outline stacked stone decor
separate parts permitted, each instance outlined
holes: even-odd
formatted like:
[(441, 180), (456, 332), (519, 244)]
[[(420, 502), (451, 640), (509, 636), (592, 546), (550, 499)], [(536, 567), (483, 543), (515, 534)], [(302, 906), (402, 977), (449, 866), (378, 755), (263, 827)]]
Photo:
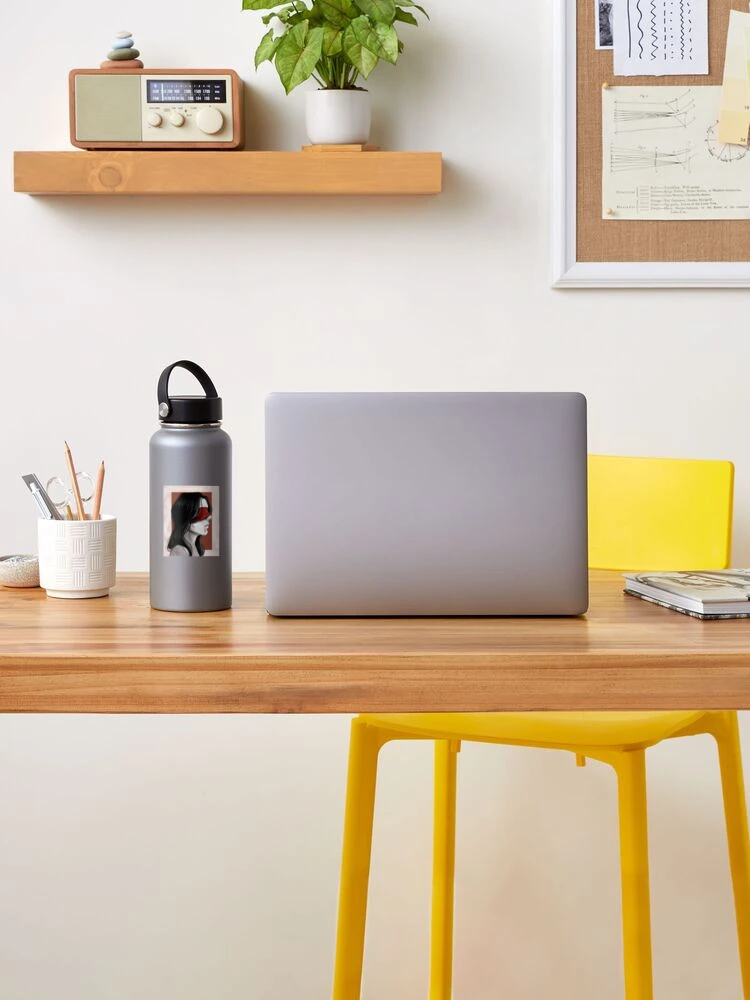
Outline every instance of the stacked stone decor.
[(107, 59), (100, 64), (100, 68), (109, 69), (143, 68), (144, 63), (137, 57), (141, 54), (138, 49), (134, 47), (132, 32), (120, 31), (115, 38), (107, 55)]

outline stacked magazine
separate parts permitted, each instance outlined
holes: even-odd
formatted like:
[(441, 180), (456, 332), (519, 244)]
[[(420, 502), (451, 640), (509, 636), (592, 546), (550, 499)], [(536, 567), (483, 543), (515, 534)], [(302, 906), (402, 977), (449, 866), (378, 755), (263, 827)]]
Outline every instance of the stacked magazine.
[(729, 569), (724, 570), (685, 572), (625, 573), (625, 593), (635, 596), (673, 610), (702, 619), (750, 618), (750, 569)]

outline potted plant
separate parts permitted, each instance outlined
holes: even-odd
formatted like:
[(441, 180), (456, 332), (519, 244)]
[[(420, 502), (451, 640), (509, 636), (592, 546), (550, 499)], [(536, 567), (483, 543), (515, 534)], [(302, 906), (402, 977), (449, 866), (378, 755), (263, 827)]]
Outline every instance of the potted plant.
[(270, 11), (262, 19), (269, 29), (260, 42), (255, 55), (256, 70), (265, 61), (273, 61), (287, 94), (312, 76), (320, 88), (307, 94), (306, 125), (310, 141), (315, 144), (367, 143), (370, 129), (370, 92), (356, 85), (359, 78), (366, 80), (381, 60), (395, 64), (404, 47), (396, 31), (396, 23), (418, 25), (414, 10), (427, 15), (423, 7), (411, 0), (307, 0), (242, 0), (243, 9)]

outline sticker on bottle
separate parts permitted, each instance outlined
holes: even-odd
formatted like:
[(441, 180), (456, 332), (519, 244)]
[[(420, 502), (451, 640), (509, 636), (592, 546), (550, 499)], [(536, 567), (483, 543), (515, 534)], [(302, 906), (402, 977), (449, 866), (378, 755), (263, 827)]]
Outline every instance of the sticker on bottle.
[(164, 555), (168, 557), (202, 557), (219, 556), (219, 487), (200, 485), (164, 486), (164, 508), (163, 529)]

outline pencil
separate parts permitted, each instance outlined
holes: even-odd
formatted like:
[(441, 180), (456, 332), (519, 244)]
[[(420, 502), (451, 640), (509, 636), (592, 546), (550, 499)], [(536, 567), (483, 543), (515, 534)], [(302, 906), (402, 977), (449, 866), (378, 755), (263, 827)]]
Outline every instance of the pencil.
[(65, 457), (67, 465), (79, 520), (84, 521), (86, 518), (75, 469), (71, 452), (66, 440), (65, 443)]
[(102, 461), (99, 466), (96, 483), (92, 516), (93, 520), (100, 520), (101, 503), (105, 470), (104, 462)]

